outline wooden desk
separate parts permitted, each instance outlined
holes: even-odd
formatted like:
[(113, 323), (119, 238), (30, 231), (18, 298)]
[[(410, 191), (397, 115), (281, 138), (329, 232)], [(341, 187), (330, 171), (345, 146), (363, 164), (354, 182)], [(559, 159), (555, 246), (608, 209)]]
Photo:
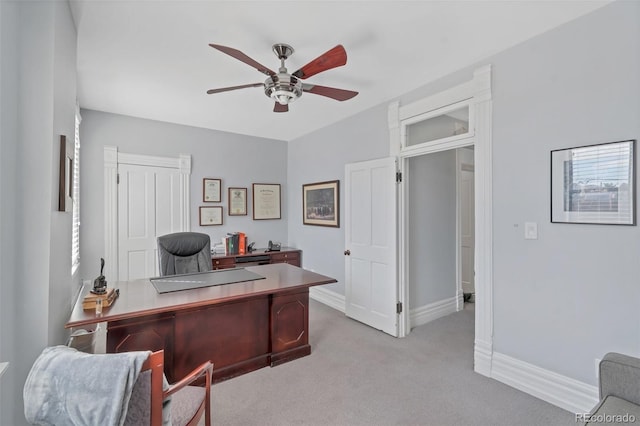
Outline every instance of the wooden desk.
[(139, 280), (108, 284), (120, 290), (120, 297), (99, 316), (94, 311), (82, 309), (82, 299), (91, 287), (83, 288), (65, 328), (85, 326), (107, 321), (107, 353), (141, 350), (165, 350), (165, 373), (171, 382), (186, 375), (201, 363), (210, 360), (214, 363), (214, 381), (220, 381), (270, 365), (277, 365), (310, 354), (308, 318), (308, 288), (312, 286), (336, 282), (335, 279), (283, 263), (246, 267), (266, 279), (161, 294), (157, 292), (149, 280)]

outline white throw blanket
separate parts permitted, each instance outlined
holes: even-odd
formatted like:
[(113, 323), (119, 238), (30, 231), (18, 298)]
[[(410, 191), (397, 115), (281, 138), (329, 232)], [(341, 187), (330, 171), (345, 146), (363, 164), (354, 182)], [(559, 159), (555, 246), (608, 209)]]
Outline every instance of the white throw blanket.
[(142, 365), (151, 352), (143, 351), (114, 354), (87, 354), (65, 346), (46, 347), (32, 367), (25, 384), (23, 392), (26, 419), (32, 424), (47, 425), (122, 425), (125, 420), (131, 392), (140, 372)]

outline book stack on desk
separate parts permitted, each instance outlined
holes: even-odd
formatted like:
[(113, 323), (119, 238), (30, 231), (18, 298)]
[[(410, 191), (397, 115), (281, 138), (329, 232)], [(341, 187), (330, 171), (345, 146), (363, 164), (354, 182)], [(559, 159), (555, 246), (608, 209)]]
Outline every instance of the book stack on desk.
[(246, 234), (241, 232), (235, 232), (233, 233), (229, 233), (223, 239), (225, 246), (225, 255), (245, 254), (246, 250)]
[(119, 295), (119, 290), (112, 288), (103, 294), (99, 294), (89, 293), (83, 298), (82, 306), (84, 310), (95, 309), (97, 300), (100, 299), (102, 300), (102, 307), (109, 307), (115, 300)]

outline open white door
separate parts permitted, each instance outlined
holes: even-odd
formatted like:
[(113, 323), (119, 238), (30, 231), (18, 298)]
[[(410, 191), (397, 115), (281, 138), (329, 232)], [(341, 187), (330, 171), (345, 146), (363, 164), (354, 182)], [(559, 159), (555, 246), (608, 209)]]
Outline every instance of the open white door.
[(398, 294), (397, 265), (397, 218), (396, 159), (392, 157), (382, 159), (349, 164), (345, 168), (345, 277), (345, 310), (347, 316), (394, 336), (398, 337), (398, 316), (397, 312)]

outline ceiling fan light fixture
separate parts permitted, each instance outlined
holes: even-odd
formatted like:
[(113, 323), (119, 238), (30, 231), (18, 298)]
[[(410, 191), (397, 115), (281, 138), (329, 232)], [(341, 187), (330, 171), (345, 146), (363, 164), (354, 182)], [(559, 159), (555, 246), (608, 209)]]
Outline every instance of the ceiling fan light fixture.
[(229, 47), (216, 44), (209, 44), (209, 46), (226, 54), (254, 68), (269, 77), (262, 83), (255, 83), (207, 90), (207, 94), (212, 94), (253, 87), (263, 86), (265, 95), (275, 102), (273, 112), (280, 113), (289, 111), (288, 104), (298, 99), (305, 92), (327, 97), (340, 101), (344, 101), (353, 98), (359, 92), (311, 84), (303, 84), (302, 80), (324, 71), (345, 65), (347, 60), (346, 52), (342, 45), (338, 45), (318, 57), (291, 74), (286, 70), (285, 61), (295, 52), (292, 47), (283, 43), (273, 45), (273, 51), (280, 61), (280, 67), (277, 73), (254, 60), (239, 50)]
[(267, 79), (265, 82), (265, 94), (272, 99), (282, 105), (287, 105), (300, 97), (303, 93), (302, 84), (298, 79), (287, 74), (281, 73)]

